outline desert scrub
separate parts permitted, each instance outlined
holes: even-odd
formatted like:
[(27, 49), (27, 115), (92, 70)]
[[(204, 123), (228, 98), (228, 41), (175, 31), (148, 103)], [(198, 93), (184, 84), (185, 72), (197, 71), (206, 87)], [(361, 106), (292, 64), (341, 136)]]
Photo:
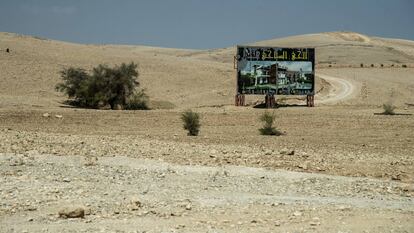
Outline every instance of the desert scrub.
[(148, 98), (139, 88), (137, 64), (132, 62), (128, 64), (123, 63), (114, 67), (110, 67), (106, 65), (99, 65), (92, 70), (89, 74), (84, 69), (71, 67), (61, 71), (61, 75), (63, 82), (56, 85), (56, 90), (65, 93), (69, 98), (69, 103), (79, 107), (109, 109), (122, 109), (126, 108), (131, 110), (136, 109), (146, 109)]
[(130, 96), (126, 102), (126, 104), (125, 109), (130, 110), (148, 110), (149, 108), (148, 104), (149, 100), (149, 98), (146, 94), (144, 90), (140, 90)]
[(181, 118), (183, 122), (183, 125), (184, 129), (188, 131), (188, 136), (196, 136), (199, 134), (200, 124), (200, 116), (198, 113), (194, 112), (191, 110), (187, 110), (181, 114)]
[(383, 111), (384, 109), (383, 114), (386, 115), (395, 115), (395, 112), (394, 111), (396, 107), (389, 103), (385, 104), (383, 104)]
[(275, 118), (275, 117), (274, 113), (270, 113), (266, 111), (266, 112), (261, 115), (259, 119), (260, 119), (261, 122), (263, 122), (263, 127), (259, 129), (260, 134), (263, 135), (268, 135), (279, 136), (283, 134), (273, 126)]

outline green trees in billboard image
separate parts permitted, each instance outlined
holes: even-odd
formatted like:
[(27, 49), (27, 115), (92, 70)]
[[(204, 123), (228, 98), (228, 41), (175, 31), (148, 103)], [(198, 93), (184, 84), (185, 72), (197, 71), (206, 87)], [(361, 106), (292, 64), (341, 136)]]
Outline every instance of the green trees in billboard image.
[(200, 116), (198, 113), (194, 112), (191, 110), (187, 110), (181, 114), (181, 118), (183, 122), (184, 129), (188, 131), (188, 136), (197, 136), (199, 133), (199, 129), (201, 125), (200, 122)]
[(276, 117), (274, 114), (267, 111), (266, 111), (259, 118), (262, 123), (263, 121), (263, 127), (259, 129), (260, 134), (262, 135), (279, 136), (283, 134), (273, 126)]

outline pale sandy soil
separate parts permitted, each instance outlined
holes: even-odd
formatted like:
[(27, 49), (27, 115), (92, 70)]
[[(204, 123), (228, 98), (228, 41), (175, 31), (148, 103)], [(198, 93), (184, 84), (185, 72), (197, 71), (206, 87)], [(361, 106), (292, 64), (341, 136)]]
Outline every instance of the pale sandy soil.
[[(82, 45), (5, 33), (0, 34), (0, 232), (413, 232), (414, 202), (414, 115), (414, 49), (414, 41), (369, 37), (361, 34), (336, 32), (305, 35), (259, 42), (255, 45), (299, 47), (304, 46), (317, 47), (317, 92), (315, 108), (305, 108), (303, 98), (278, 98), (279, 103), (289, 105), (274, 110), (277, 128), (286, 133), (280, 137), (259, 136), (258, 129), (261, 125), (257, 117), (266, 110), (253, 108), (253, 104), (263, 101), (263, 96), (247, 96), (247, 107), (234, 107), (235, 73), (233, 69), (234, 48), (203, 50), (168, 49), (142, 46)], [(140, 81), (150, 97), (153, 111), (109, 111), (71, 108), (62, 103), (67, 98), (53, 89), (60, 80), (59, 71), (66, 67), (75, 66), (89, 69), (101, 63), (112, 65), (132, 61), (139, 63)], [(182, 127), (179, 113), (190, 107), (201, 114), (202, 124), (200, 137), (188, 137)], [(61, 219), (57, 213), (65, 206), (82, 206), (89, 214), (80, 219)], [(397, 106), (397, 116), (374, 115), (382, 111), (381, 105), (389, 102)], [(143, 205), (131, 209), (131, 200), (138, 199)], [(4, 48), (10, 48), (12, 53), (6, 53)], [(410, 68), (401, 68), (404, 63)], [(47, 112), (51, 117), (42, 117)]]

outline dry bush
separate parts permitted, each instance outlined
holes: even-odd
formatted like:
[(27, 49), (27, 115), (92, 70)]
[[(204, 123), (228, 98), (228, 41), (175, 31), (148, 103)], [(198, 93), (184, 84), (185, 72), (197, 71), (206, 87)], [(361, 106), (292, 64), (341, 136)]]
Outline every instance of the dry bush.
[(387, 104), (383, 104), (383, 108), (384, 110), (383, 114), (386, 115), (395, 115), (395, 112), (394, 111), (396, 107), (390, 103), (385, 103)]
[(259, 129), (260, 134), (263, 135), (279, 136), (283, 134), (273, 126), (275, 118), (275, 117), (274, 113), (270, 113), (266, 111), (266, 112), (261, 115), (260, 117), (260, 121), (263, 122), (263, 127)]
[(191, 110), (187, 110), (181, 114), (181, 118), (183, 122), (184, 126), (184, 130), (185, 128), (188, 132), (187, 136), (196, 136), (199, 134), (200, 122), (200, 116), (198, 113), (194, 112)]

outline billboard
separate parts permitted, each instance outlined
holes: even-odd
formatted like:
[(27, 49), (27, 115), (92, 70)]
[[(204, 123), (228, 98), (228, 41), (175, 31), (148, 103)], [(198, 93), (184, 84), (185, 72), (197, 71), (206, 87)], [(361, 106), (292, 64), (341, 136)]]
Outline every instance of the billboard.
[(267, 47), (237, 46), (237, 90), (239, 94), (264, 94), (287, 95), (313, 95), (315, 86), (314, 71), (314, 66), (315, 52), (314, 48), (289, 48)]

